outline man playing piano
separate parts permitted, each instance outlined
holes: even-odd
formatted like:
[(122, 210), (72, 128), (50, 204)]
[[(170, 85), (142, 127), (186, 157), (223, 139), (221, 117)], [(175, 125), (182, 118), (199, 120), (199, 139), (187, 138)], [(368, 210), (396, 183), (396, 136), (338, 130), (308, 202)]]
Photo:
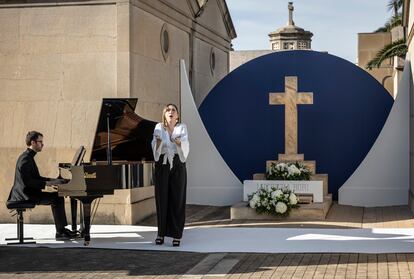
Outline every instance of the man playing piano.
[(41, 177), (34, 158), (37, 153), (42, 151), (44, 145), (43, 142), (43, 135), (36, 131), (29, 131), (26, 137), (26, 144), (28, 148), (20, 155), (17, 161), (16, 166), (14, 183), (9, 196), (9, 201), (27, 201), (32, 202), (38, 205), (51, 205), (54, 220), (56, 229), (56, 239), (61, 240), (73, 238), (77, 234), (64, 227), (68, 224), (67, 223), (63, 197), (59, 197), (56, 192), (42, 192), (46, 185), (56, 185), (66, 183), (66, 179), (57, 179)]

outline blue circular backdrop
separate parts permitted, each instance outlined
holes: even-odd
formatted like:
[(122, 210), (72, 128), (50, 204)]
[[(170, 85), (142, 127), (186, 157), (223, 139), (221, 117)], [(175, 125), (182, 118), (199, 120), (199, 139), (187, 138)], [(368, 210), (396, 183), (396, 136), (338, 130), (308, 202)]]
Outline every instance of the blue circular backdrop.
[(205, 99), (199, 108), (200, 114), (209, 134), (218, 150), (234, 173), (241, 181), (251, 179), (254, 173), (265, 173), (266, 160), (277, 160), (278, 154), (284, 153), (284, 105), (269, 105), (269, 92), (285, 92), (285, 76), (298, 76), (298, 92), (313, 92), (313, 105), (298, 105), (298, 153), (304, 154), (306, 160), (315, 160), (317, 173), (329, 174), (329, 190), (337, 200), (338, 190), (360, 164), (374, 143), (382, 128), (393, 104), (393, 99), (383, 86), (364, 70), (345, 60), (329, 54), (313, 51), (299, 51), (295, 50), (272, 53), (255, 59), (241, 66), (229, 74), (215, 86)]

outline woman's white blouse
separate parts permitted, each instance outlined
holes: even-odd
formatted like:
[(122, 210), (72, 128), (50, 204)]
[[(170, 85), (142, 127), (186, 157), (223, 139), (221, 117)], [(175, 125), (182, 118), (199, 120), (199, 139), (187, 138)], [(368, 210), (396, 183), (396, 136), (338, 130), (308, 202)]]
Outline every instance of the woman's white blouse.
[[(154, 128), (153, 139), (151, 144), (153, 150), (154, 160), (157, 161), (159, 160), (161, 154), (164, 154), (163, 164), (167, 164), (167, 159), (170, 164), (170, 168), (174, 167), (173, 166), (173, 159), (175, 154), (178, 154), (181, 162), (185, 162), (189, 153), (189, 145), (187, 128), (185, 124), (181, 123), (176, 125), (170, 138), (168, 131), (163, 127), (162, 123), (158, 123)], [(161, 143), (157, 150), (156, 146), (157, 142), (156, 137), (158, 137), (161, 139)], [(179, 146), (173, 141), (177, 138), (180, 138), (181, 142), (181, 146)]]

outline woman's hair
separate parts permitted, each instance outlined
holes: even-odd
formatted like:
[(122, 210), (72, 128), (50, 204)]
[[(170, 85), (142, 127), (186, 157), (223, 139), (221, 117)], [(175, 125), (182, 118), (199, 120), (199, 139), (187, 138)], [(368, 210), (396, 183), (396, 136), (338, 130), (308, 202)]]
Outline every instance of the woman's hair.
[(166, 126), (167, 128), (167, 121), (165, 117), (165, 114), (169, 106), (173, 106), (176, 109), (178, 117), (176, 125), (179, 123), (180, 123), (180, 118), (178, 109), (176, 105), (171, 103), (169, 104), (167, 104), (164, 108), (162, 114), (162, 122), (165, 128)]

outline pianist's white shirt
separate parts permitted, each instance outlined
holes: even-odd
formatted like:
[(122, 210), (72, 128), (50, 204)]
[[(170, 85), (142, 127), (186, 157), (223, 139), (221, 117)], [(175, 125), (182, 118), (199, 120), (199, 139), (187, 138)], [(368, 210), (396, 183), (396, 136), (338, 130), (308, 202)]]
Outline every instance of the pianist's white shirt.
[[(184, 163), (186, 160), (189, 153), (189, 145), (187, 128), (185, 124), (181, 123), (177, 124), (174, 128), (173, 132), (170, 139), (168, 131), (164, 128), (162, 123), (158, 123), (155, 127), (154, 130), (152, 143), (151, 143), (153, 151), (155, 161), (159, 160), (161, 154), (164, 154), (163, 164), (167, 164), (167, 159), (170, 164), (170, 168), (174, 167), (173, 166), (173, 159), (175, 154), (178, 154), (180, 161)], [(162, 141), (157, 150), (156, 148), (156, 136), (158, 136)], [(180, 137), (181, 142), (181, 146), (177, 146), (173, 140)]]

